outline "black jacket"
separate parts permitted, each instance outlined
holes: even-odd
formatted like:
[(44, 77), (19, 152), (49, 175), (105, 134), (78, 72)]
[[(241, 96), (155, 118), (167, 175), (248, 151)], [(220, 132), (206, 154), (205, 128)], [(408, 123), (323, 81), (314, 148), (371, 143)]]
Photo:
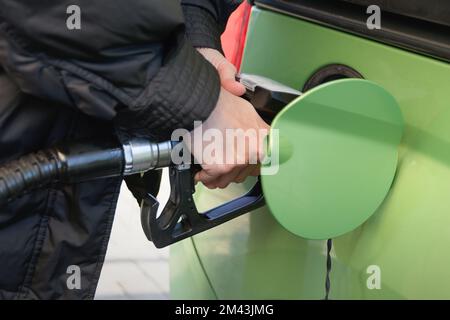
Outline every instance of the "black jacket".
[[(169, 138), (173, 129), (181, 127), (191, 129), (194, 121), (206, 119), (216, 104), (220, 86), (217, 72), (193, 47), (210, 47), (220, 49), (219, 38), (229, 15), (239, 2), (228, 0), (182, 0), (145, 0), (112, 1), (108, 0), (0, 0), (0, 163), (14, 159), (21, 155), (66, 141), (104, 137), (124, 139), (130, 136), (145, 136), (157, 140)], [(93, 299), (104, 259), (122, 178), (110, 178), (87, 183), (69, 184), (57, 184), (27, 194), (0, 209), (0, 299)], [(148, 173), (145, 181), (138, 177), (130, 178), (134, 193), (138, 197), (144, 186), (154, 192), (158, 189), (158, 174)], [(81, 29), (69, 29), (65, 22), (71, 14), (66, 11), (69, 5), (78, 5), (81, 10)], [(74, 268), (80, 268), (81, 287), (73, 286)]]

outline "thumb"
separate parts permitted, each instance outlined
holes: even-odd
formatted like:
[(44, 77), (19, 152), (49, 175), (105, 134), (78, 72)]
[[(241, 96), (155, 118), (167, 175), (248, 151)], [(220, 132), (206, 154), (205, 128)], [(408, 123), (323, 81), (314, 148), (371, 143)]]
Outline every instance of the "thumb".
[(234, 95), (238, 96), (242, 96), (246, 90), (244, 86), (235, 79), (236, 73), (236, 68), (232, 64), (227, 61), (223, 61), (223, 62), (219, 64), (217, 68), (220, 78), (222, 87)]

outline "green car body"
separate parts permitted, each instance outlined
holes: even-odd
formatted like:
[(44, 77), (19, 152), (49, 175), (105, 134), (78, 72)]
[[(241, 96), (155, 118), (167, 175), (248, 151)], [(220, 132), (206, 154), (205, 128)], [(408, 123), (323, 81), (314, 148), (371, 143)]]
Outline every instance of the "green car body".
[[(305, 20), (253, 6), (241, 71), (265, 76), (300, 90), (313, 73), (324, 66), (337, 63), (349, 66), (359, 72), (363, 77), (380, 85), (393, 95), (399, 104), (405, 121), (405, 130), (399, 153), (399, 162), (395, 179), (387, 197), (372, 217), (357, 229), (333, 240), (330, 299), (450, 299), (450, 278), (448, 274), (450, 263), (450, 146), (450, 64), (437, 59), (391, 46)], [(277, 223), (267, 208), (263, 208), (171, 246), (171, 293), (173, 299), (323, 299), (325, 292), (326, 260), (326, 241), (307, 240), (293, 235)], [(198, 187), (196, 194), (196, 203), (199, 209), (206, 209), (240, 195), (251, 186), (252, 180), (240, 185), (234, 185), (224, 190), (209, 190)]]

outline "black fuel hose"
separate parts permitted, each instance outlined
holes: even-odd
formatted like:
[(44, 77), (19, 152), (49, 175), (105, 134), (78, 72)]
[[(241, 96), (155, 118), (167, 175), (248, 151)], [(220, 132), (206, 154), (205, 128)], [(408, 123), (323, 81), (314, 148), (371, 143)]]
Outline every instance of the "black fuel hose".
[(85, 142), (70, 143), (25, 155), (0, 167), (0, 207), (9, 201), (31, 190), (42, 187), (55, 182), (71, 183), (124, 175), (128, 175), (169, 166), (171, 162), (171, 153), (176, 142), (168, 141), (156, 143), (140, 138), (134, 138), (121, 145), (117, 141), (103, 140)]
[(123, 148), (117, 143), (110, 141), (98, 141), (96, 142), (68, 144), (67, 146), (61, 146), (38, 151), (34, 153), (28, 154), (10, 162), (0, 167), (0, 206), (13, 199), (31, 190), (56, 182), (76, 182), (122, 175), (124, 166), (124, 155)]

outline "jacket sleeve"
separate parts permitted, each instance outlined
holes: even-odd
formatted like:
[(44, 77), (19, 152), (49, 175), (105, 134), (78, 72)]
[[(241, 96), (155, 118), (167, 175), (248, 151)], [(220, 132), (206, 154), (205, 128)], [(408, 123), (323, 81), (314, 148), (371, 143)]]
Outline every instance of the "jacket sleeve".
[(186, 33), (194, 47), (204, 47), (213, 48), (222, 51), (220, 37), (224, 30), (228, 19), (231, 14), (239, 5), (244, 0), (183, 0), (181, 1), (186, 23)]
[[(191, 129), (195, 120), (205, 120), (216, 105), (220, 89), (220, 83), (216, 69), (199, 54), (185, 34), (186, 25), (179, 0), (150, 1), (146, 0), (112, 1), (108, 0), (51, 0), (47, 1), (21, 0), (1, 0), (0, 5), (0, 63), (25, 93), (56, 101), (74, 107), (87, 114), (99, 118), (115, 121), (120, 131), (133, 136), (150, 136), (164, 139), (169, 137), (173, 129), (180, 128)], [(68, 16), (66, 9), (75, 3), (81, 10), (81, 29), (66, 28)]]

